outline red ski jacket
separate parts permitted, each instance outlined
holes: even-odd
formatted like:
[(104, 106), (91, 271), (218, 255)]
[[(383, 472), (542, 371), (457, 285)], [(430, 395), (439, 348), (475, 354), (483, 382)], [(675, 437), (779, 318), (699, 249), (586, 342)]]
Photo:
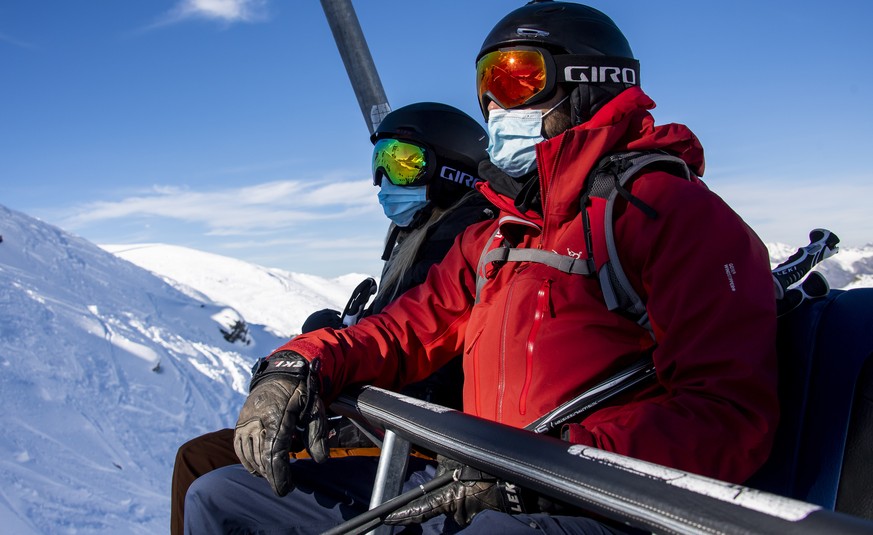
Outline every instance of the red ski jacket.
[[(611, 101), (588, 122), (536, 145), (544, 216), (517, 213), (512, 200), (501, 196), (486, 185), (480, 189), (501, 211), (500, 219), (472, 226), (460, 236), (442, 263), (430, 269), (427, 280), (375, 315), (350, 328), (336, 331), (327, 329), (297, 337), (278, 349), (296, 351), (309, 360), (320, 358), (323, 394), (328, 402), (346, 385), (364, 383), (394, 389), (421, 379), (462, 351), (464, 355), (464, 411), (519, 428), (636, 361), (653, 343), (650, 333), (619, 314), (607, 311), (597, 278), (567, 274), (541, 263), (508, 263), (490, 274), (475, 305), (476, 267), (496, 227), (518, 247), (538, 248), (572, 256), (586, 256), (579, 205), (584, 179), (603, 154), (616, 151), (663, 149), (684, 159), (696, 176), (703, 174), (703, 150), (692, 131), (679, 124), (656, 126), (648, 110), (656, 104), (638, 88), (630, 88)], [(767, 250), (758, 237), (719, 197), (703, 186), (660, 171), (644, 171), (632, 184), (631, 193), (656, 210), (658, 217), (652, 220), (635, 207), (626, 205), (615, 223), (616, 243), (625, 273), (646, 303), (657, 343), (653, 354), (658, 382), (564, 428), (569, 440), (727, 481), (743, 482), (763, 463), (769, 452), (778, 417), (775, 300)]]

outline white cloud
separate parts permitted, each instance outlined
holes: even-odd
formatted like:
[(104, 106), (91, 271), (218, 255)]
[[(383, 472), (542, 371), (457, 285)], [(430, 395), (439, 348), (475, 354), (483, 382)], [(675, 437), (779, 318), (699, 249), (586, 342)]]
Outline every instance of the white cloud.
[(161, 26), (193, 19), (203, 19), (221, 22), (229, 24), (241, 22), (257, 22), (267, 19), (266, 5), (268, 0), (180, 0), (165, 16), (156, 26)]
[(238, 256), (246, 256), (253, 252), (260, 255), (266, 250), (291, 250), (317, 252), (320, 259), (333, 258), (330, 253), (338, 251), (345, 255), (350, 255), (348, 259), (360, 259), (370, 263), (378, 259), (378, 254), (384, 247), (383, 235), (376, 232), (370, 236), (342, 237), (321, 236), (317, 239), (312, 239), (309, 235), (294, 238), (256, 239), (248, 235), (244, 241), (226, 241), (221, 244), (222, 251), (235, 251)]
[(124, 244), (162, 242), (236, 257), (253, 263), (304, 273), (320, 273), (335, 276), (351, 272), (378, 274), (381, 270), (383, 241), (388, 224), (378, 204), (376, 189), (369, 180), (349, 180), (338, 173), (331, 179), (274, 181), (242, 187), (204, 190), (162, 185), (135, 192), (117, 200), (93, 202), (76, 206), (64, 213), (54, 213), (52, 219), (62, 228), (75, 231), (98, 243), (115, 243)]
[(370, 211), (378, 218), (378, 207), (375, 191), (369, 180), (348, 181), (323, 185), (307, 181), (287, 180), (213, 191), (196, 191), (173, 186), (156, 186), (147, 192), (115, 201), (99, 201), (75, 207), (61, 221), (63, 228), (76, 229), (120, 219), (157, 217), (204, 225), (208, 235), (219, 236), (268, 234), (277, 230), (299, 227), (313, 222), (341, 221)]
[(819, 227), (827, 228), (839, 236), (844, 246), (859, 247), (873, 242), (873, 219), (870, 215), (869, 200), (873, 198), (873, 183), (869, 181), (845, 181), (833, 180), (805, 181), (785, 179), (775, 180), (761, 179), (757, 181), (720, 181), (713, 189), (734, 208), (765, 242), (778, 242), (790, 245), (805, 245), (809, 230)]

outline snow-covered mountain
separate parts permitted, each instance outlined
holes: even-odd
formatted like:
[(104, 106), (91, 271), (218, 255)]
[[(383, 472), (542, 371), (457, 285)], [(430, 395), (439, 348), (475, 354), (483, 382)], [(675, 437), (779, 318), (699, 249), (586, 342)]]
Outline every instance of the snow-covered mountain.
[[(340, 308), (359, 277), (331, 280), (273, 271), (205, 253), (151, 247), (177, 279), (171, 283), (78, 237), (0, 205), (0, 428), (0, 532), (13, 534), (84, 533), (152, 534), (168, 532), (170, 478), (176, 448), (193, 436), (232, 425), (243, 402), (252, 362), (287, 340), (308, 312), (327, 307)], [(246, 328), (234, 343), (228, 341), (234, 326)], [(247, 282), (253, 284), (248, 292), (240, 286)]]
[[(26, 535), (48, 533), (163, 533), (168, 530), (170, 478), (176, 447), (193, 436), (233, 424), (242, 403), (252, 362), (299, 331), (302, 320), (311, 312), (326, 307), (340, 308), (363, 275), (351, 274), (334, 280), (286, 272), (181, 247), (157, 244), (98, 246), (37, 220), (0, 206), (0, 417), (0, 532)], [(834, 288), (873, 286), (873, 246), (845, 250), (819, 267)], [(776, 265), (796, 250), (795, 246), (769, 244), (772, 263)]]
[(240, 313), (247, 322), (264, 325), (279, 336), (288, 337), (299, 333), (302, 323), (318, 303), (328, 302), (340, 305), (333, 307), (342, 310), (353, 288), (368, 275), (350, 274), (328, 280), (320, 277), (264, 267), (227, 257), (178, 246), (162, 244), (138, 244), (134, 245), (101, 245), (104, 249), (160, 276), (169, 284), (198, 299), (205, 296), (212, 301), (230, 306)]

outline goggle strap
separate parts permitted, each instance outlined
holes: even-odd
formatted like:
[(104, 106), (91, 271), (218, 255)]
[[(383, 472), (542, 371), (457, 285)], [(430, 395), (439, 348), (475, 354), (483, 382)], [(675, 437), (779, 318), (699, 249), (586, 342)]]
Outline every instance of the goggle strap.
[(632, 85), (640, 85), (640, 65), (638, 60), (629, 58), (601, 56), (565, 55), (554, 55), (558, 82), (590, 83), (594, 84), (607, 83), (616, 83)]
[(447, 181), (451, 182), (474, 189), (476, 183), (483, 180), (478, 177), (478, 173), (474, 174), (469, 173), (463, 170), (469, 167), (469, 165), (461, 162), (457, 162), (448, 158), (434, 158), (435, 177)]

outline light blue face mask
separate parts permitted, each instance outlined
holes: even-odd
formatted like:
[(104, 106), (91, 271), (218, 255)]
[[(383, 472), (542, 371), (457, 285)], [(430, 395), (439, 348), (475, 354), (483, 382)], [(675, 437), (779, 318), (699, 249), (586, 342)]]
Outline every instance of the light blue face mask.
[(542, 133), (542, 126), (543, 118), (565, 101), (566, 97), (547, 111), (533, 109), (523, 110), (510, 110), (496, 109), (489, 112), (488, 122), (489, 144), (486, 150), (492, 163), (508, 175), (514, 178), (518, 178), (534, 170), (536, 166), (535, 145), (544, 140)]
[(427, 186), (417, 186), (405, 187), (392, 184), (387, 177), (383, 177), (378, 197), (380, 203), (386, 216), (399, 227), (406, 227), (411, 223), (415, 215), (428, 204), (427, 193)]

